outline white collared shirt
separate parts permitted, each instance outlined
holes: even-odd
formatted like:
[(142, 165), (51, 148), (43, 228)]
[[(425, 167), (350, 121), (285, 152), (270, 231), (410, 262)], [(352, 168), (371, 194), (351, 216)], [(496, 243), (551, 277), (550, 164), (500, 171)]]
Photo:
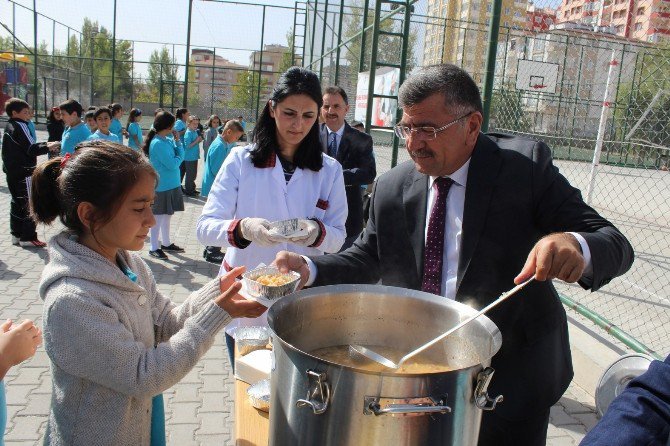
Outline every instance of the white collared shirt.
[[(462, 229), (465, 197), (470, 159), (453, 174), (446, 176), (454, 181), (450, 188), (447, 196), (445, 230), (442, 271), (441, 295), (453, 300), (456, 296), (456, 288), (458, 268), (462, 238)], [(580, 234), (573, 232), (567, 232), (574, 236), (580, 244), (586, 267), (582, 277), (588, 277), (592, 275), (592, 267), (590, 250), (586, 241)], [(430, 176), (429, 180), (424, 241), (427, 236), (429, 222), (436, 195), (436, 191), (433, 186), (436, 176)], [(304, 286), (310, 286), (314, 281), (318, 272), (316, 265), (307, 257), (303, 256), (307, 262), (311, 275)]]
[(327, 146), (329, 146), (331, 136), (332, 132), (337, 134), (336, 143), (336, 155), (339, 150), (340, 143), (341, 143), (345, 127), (344, 123), (338, 130), (334, 132), (326, 125), (325, 126), (325, 127), (327, 131)]

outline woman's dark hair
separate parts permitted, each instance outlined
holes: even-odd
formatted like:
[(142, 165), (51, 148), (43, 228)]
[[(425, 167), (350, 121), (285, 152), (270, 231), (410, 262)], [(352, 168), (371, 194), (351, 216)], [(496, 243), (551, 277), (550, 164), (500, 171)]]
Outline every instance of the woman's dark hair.
[(175, 117), (170, 113), (165, 111), (161, 111), (156, 114), (152, 128), (149, 132), (142, 148), (144, 153), (148, 158), (149, 154), (149, 150), (151, 142), (154, 137), (158, 132), (169, 128), (174, 125), (175, 121)]
[(123, 109), (123, 107), (121, 104), (117, 103), (113, 103), (108, 106), (112, 113), (111, 117), (113, 118), (116, 113)]
[(32, 175), (31, 202), (31, 217), (38, 223), (51, 224), (58, 216), (65, 226), (79, 234), (83, 233), (85, 228), (78, 215), (79, 203), (90, 202), (95, 208), (90, 230), (95, 239), (95, 231), (106, 224), (114, 217), (130, 190), (142, 175), (148, 174), (156, 178), (157, 174), (147, 159), (141, 154), (125, 146), (104, 140), (93, 140), (80, 143), (75, 152), (70, 158), (57, 157), (38, 165)]
[(129, 113), (126, 128), (128, 128), (129, 127), (131, 123), (135, 122), (135, 118), (138, 116), (142, 115), (142, 113), (141, 109), (136, 108), (132, 108)]
[(178, 108), (176, 111), (176, 119), (182, 119), (183, 115), (189, 110), (186, 108)]
[(219, 121), (219, 126), (215, 126), (218, 128), (222, 123), (222, 122), (219, 116), (215, 114), (214, 114), (212, 115), (211, 115), (206, 123), (206, 126), (210, 128), (212, 127), (212, 122), (214, 119), (218, 119)]
[(55, 117), (55, 112), (61, 110), (57, 107), (52, 107), (47, 117), (47, 123), (53, 123), (58, 121), (62, 122), (62, 119), (58, 120)]
[[(267, 165), (269, 158), (281, 153), (277, 138), (277, 129), (275, 119), (270, 116), (270, 107), (276, 110), (276, 106), (289, 96), (303, 94), (314, 100), (317, 106), (317, 115), (323, 103), (320, 82), (317, 75), (312, 71), (298, 67), (292, 67), (280, 76), (273, 90), (272, 96), (264, 108), (254, 128), (253, 139), (255, 146), (251, 153), (251, 159), (255, 167), (263, 167)], [(301, 142), (294, 156), (293, 163), (296, 167), (319, 171), (323, 165), (321, 143), (319, 137), (318, 118), (307, 135)]]

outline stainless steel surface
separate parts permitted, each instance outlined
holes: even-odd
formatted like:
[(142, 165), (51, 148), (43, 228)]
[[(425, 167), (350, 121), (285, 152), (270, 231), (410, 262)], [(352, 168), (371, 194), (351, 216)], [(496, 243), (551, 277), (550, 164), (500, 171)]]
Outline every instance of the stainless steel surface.
[(438, 401), (432, 397), (424, 398), (392, 399), (366, 396), (364, 399), (364, 405), (363, 412), (366, 416), (372, 414), (377, 416), (386, 414), (395, 415), (410, 416), (431, 413), (450, 413), (452, 409), (444, 404), (445, 398)]
[[(298, 273), (291, 271), (287, 273), (281, 273), (275, 266), (263, 266), (243, 274), (242, 278), (246, 292), (255, 297), (261, 297), (272, 300), (288, 295), (296, 290), (300, 280), (300, 276)], [(292, 277), (291, 282), (280, 286), (269, 286), (258, 283), (255, 279), (266, 274), (280, 274)]]
[(647, 355), (635, 353), (622, 356), (612, 363), (605, 371), (601, 377), (596, 388), (595, 397), (596, 407), (599, 417), (602, 417), (611, 403), (628, 385), (632, 380), (647, 371), (654, 358)]
[(305, 399), (299, 399), (296, 403), (296, 407), (310, 407), (315, 415), (323, 414), (327, 410), (330, 399), (330, 386), (327, 382), (327, 377), (325, 373), (321, 373), (311, 370), (307, 370), (307, 375), (310, 381), (310, 385)]
[(270, 402), (270, 383), (269, 379), (264, 379), (250, 386), (247, 390), (247, 394), (249, 398), (251, 405), (257, 409), (261, 410), (265, 412), (269, 412)]
[(493, 399), (489, 397), (487, 390), (493, 376), (494, 371), (491, 367), (487, 367), (478, 374), (476, 387), (475, 388), (474, 399), (476, 407), (482, 410), (489, 411), (494, 410), (497, 405), (502, 402), (504, 398), (503, 395), (499, 395)]
[[(440, 373), (408, 374), (393, 371), (369, 372), (315, 357), (310, 352), (326, 347), (357, 344), (388, 346), (407, 351), (432, 339), (477, 311), (467, 306), (432, 294), (405, 289), (375, 285), (339, 285), (304, 290), (277, 301), (268, 311), (275, 360), (271, 377), (270, 444), (275, 446), (350, 445), (476, 445), (482, 411), (475, 406), (475, 387), (480, 372), (490, 365), (490, 359), (501, 347), (501, 336), (497, 327), (487, 317), (482, 316), (445, 342), (436, 345), (423, 355), (445, 364), (454, 370)], [(414, 407), (411, 413), (391, 414), (384, 410), (394, 408), (393, 404), (421, 406), (421, 401), (437, 401), (442, 408), (432, 413), (421, 413), (421, 407)], [(327, 393), (327, 406), (319, 415), (313, 410)], [(319, 382), (327, 384), (329, 390), (316, 391)], [(380, 407), (370, 406), (371, 398), (376, 398)], [(300, 399), (305, 401), (305, 407), (295, 406)], [(398, 410), (409, 411), (410, 407), (399, 407)], [(382, 410), (379, 416), (372, 415), (376, 411)]]
[(469, 317), (439, 336), (405, 355), (396, 363), (369, 348), (359, 345), (350, 345), (350, 348), (359, 354), (364, 356), (373, 361), (377, 362), (386, 367), (393, 369), (398, 369), (409, 359), (431, 347), (436, 344), (482, 315), (491, 309), (495, 307), (516, 293), (535, 279), (532, 277), (506, 292), (502, 293), (498, 298), (475, 314)]

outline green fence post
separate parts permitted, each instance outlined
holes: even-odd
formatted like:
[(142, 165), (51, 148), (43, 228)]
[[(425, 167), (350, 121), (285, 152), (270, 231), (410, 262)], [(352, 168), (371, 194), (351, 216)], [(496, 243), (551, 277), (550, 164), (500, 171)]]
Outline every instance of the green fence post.
[(16, 4), (12, 2), (12, 45), (14, 57), (13, 60), (13, 69), (15, 80), (13, 87), (13, 96), (17, 98), (17, 88), (16, 75), (18, 70), (16, 58)]
[(38, 77), (38, 29), (37, 27), (38, 23), (38, 15), (36, 9), (36, 0), (33, 0), (33, 10), (34, 32), (34, 54), (33, 87), (33, 108), (36, 115), (38, 114), (38, 93), (37, 89)]
[(489, 38), (487, 52), (487, 59), (485, 73), (483, 95), (483, 113), (482, 132), (488, 131), (492, 95), (493, 83), (495, 75), (495, 67), (500, 20), (502, 4), (502, 0), (494, 0), (493, 5), (491, 18), (489, 24)]
[[(403, 33), (404, 37), (402, 41), (401, 50), (400, 69), (398, 86), (403, 84), (406, 78), (407, 60), (407, 54), (409, 47), (409, 37), (411, 21), (411, 0), (406, 0), (405, 5), (405, 10), (403, 26)], [(395, 132), (393, 132), (392, 141), (392, 154), (391, 167), (397, 166), (399, 147), (399, 139)], [(396, 101), (397, 108), (396, 113), (396, 124), (402, 117), (402, 111), (399, 105), (399, 101)]]
[(115, 75), (116, 53), (116, 25), (117, 13), (116, 15), (117, 7), (117, 0), (114, 0), (113, 13), (113, 21), (112, 56), (111, 82), (111, 98), (110, 103), (114, 103), (115, 89)]
[[(255, 118), (257, 122), (258, 120), (259, 112), (260, 92), (262, 76), (263, 68), (263, 55), (264, 37), (265, 27), (266, 9), (266, 5), (263, 5), (262, 23), (261, 36), (260, 57), (259, 64), (258, 81), (257, 85), (256, 106)], [(312, 56), (310, 54), (310, 59)], [(252, 78), (253, 80), (253, 73)]]
[(188, 99), (188, 92), (189, 72), (190, 50), (191, 24), (193, 0), (189, 0), (188, 14), (187, 35), (186, 51), (185, 72), (184, 90), (183, 97), (183, 107), (187, 109)]
[[(378, 51), (378, 44), (380, 20), (381, 8), (382, 0), (376, 0), (375, 5), (372, 33), (372, 45), (370, 63), (368, 89), (368, 94), (366, 108), (365, 128), (371, 133), (372, 112), (376, 70), (376, 63)], [(366, 10), (367, 12), (368, 0), (366, 0)], [(360, 54), (364, 53), (363, 46)]]
[[(365, 29), (367, 26), (368, 13), (369, 3), (370, 0), (365, 0), (363, 7), (364, 8), (363, 13), (363, 17), (362, 28), (363, 30), (361, 34), (361, 45), (359, 59), (359, 63), (358, 72), (363, 72), (365, 67), (364, 64), (365, 57), (366, 35)], [(370, 128), (366, 126), (366, 130)], [(374, 48), (373, 51), (377, 51)], [(374, 32), (374, 27), (372, 31)]]
[(328, 0), (325, 0), (324, 6), (323, 25), (322, 37), (321, 54), (319, 68), (319, 78), (322, 79), (323, 75), (323, 69), (324, 57), (323, 55), (325, 51), (326, 36), (327, 24), (328, 4)]
[(314, 49), (316, 30), (318, 4), (318, 0), (314, 0), (314, 13), (312, 31), (311, 41), (310, 48), (310, 61), (309, 65), (310, 69), (314, 59)]
[[(341, 45), (337, 44), (336, 59), (335, 75), (334, 84), (337, 85), (339, 84), (340, 60), (341, 52)], [(339, 21), (337, 38), (339, 42), (341, 39), (343, 22), (344, 8), (344, 0), (340, 0)]]

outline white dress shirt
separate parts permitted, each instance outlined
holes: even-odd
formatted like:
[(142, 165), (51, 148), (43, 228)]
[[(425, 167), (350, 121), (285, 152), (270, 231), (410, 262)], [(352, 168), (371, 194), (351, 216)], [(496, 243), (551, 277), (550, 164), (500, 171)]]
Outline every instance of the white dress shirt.
[[(470, 159), (451, 175), (446, 176), (453, 180), (447, 196), (445, 230), (442, 271), (441, 295), (451, 299), (455, 299), (458, 267), (462, 237), (462, 230), (465, 196)], [(579, 233), (567, 232), (576, 238), (580, 245), (586, 266), (583, 276), (590, 277), (592, 273), (592, 267), (590, 250), (586, 241)], [(427, 237), (428, 227), (431, 213), (437, 193), (434, 184), (436, 177), (430, 175), (427, 203), (425, 233), (424, 237)], [(307, 257), (303, 256), (307, 262), (311, 275), (304, 286), (310, 286), (314, 281), (318, 272), (316, 265)]]

